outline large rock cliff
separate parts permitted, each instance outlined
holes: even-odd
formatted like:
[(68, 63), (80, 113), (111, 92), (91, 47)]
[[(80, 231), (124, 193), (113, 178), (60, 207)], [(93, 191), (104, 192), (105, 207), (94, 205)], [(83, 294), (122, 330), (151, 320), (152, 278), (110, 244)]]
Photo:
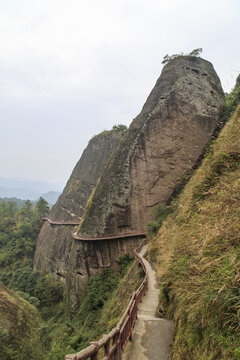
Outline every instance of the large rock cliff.
[(152, 216), (152, 207), (157, 204), (165, 204), (172, 193), (177, 181), (193, 167), (206, 144), (209, 140), (214, 130), (224, 105), (224, 96), (219, 79), (214, 70), (212, 64), (205, 60), (195, 57), (178, 57), (164, 67), (161, 75), (149, 96), (140, 114), (135, 118), (121, 144), (109, 163), (97, 187), (91, 202), (87, 208), (78, 230), (78, 236), (99, 236), (110, 234), (120, 234), (140, 231), (145, 229), (146, 223)]
[(55, 278), (65, 281), (67, 270), (68, 262), (72, 241), (72, 232), (74, 228), (74, 224), (79, 224), (87, 202), (98, 180), (102, 174), (106, 165), (124, 134), (122, 131), (105, 131), (91, 139), (87, 147), (84, 151), (80, 159), (76, 165), (62, 194), (48, 216), (49, 220), (44, 223), (38, 237), (34, 259), (34, 269), (44, 273), (49, 273)]
[[(177, 183), (196, 163), (215, 128), (224, 106), (224, 96), (219, 79), (211, 63), (198, 57), (178, 57), (164, 67), (161, 75), (138, 116), (134, 120), (105, 167), (97, 184), (99, 164), (98, 160), (91, 164), (91, 172), (83, 174), (82, 168), (72, 173), (81, 175), (82, 180), (78, 184), (76, 176), (69, 182), (64, 193), (50, 215), (57, 219), (81, 219), (80, 225), (74, 232), (72, 241), (70, 240), (72, 228), (45, 224), (39, 236), (35, 258), (35, 269), (45, 272), (50, 272), (67, 278), (68, 295), (71, 303), (74, 304), (83, 285), (89, 275), (98, 273), (103, 267), (114, 267), (118, 257), (133, 249), (146, 229), (146, 223), (153, 218), (152, 208), (157, 204), (165, 204), (171, 195)], [(90, 186), (95, 191), (88, 191), (83, 199), (82, 188)], [(92, 182), (90, 174), (96, 171), (97, 175)], [(87, 197), (92, 193), (86, 207)]]

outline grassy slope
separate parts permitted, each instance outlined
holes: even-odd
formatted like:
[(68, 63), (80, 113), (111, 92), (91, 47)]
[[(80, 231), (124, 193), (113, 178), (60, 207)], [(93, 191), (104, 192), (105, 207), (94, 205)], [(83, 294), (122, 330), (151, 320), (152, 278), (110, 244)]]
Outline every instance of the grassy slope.
[(161, 280), (162, 286), (160, 297), (160, 304), (167, 316), (175, 318), (175, 338), (173, 346), (173, 360), (181, 360), (240, 359), (240, 212), (239, 208), (240, 200), (240, 107), (238, 107), (231, 119), (224, 128), (219, 137), (212, 146), (203, 163), (191, 179), (178, 199), (178, 206), (176, 211), (165, 220), (157, 236), (151, 243), (149, 252), (151, 259), (155, 262), (158, 276)]
[(37, 328), (39, 325), (40, 319), (36, 308), (23, 299), (18, 295), (4, 286), (0, 282), (0, 349), (1, 359), (11, 359), (24, 360), (27, 358), (36, 360), (41, 359), (41, 355), (42, 349), (38, 339)]

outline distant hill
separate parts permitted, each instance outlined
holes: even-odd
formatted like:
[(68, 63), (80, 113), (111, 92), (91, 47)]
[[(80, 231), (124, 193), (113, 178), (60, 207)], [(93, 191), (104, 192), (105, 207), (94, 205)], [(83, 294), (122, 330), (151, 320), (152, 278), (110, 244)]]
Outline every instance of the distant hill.
[(62, 184), (54, 184), (46, 182), (27, 180), (29, 179), (7, 178), (0, 178), (0, 198), (15, 198), (19, 199), (24, 200), (28, 199), (32, 201), (38, 200), (40, 196), (41, 196), (49, 202), (52, 206), (56, 201), (62, 190), (63, 186)]
[[(24, 200), (13, 197), (12, 198), (4, 197), (5, 198), (0, 198), (0, 203), (3, 202), (13, 202), (15, 203), (17, 208), (19, 209), (24, 206), (26, 200)], [(31, 201), (33, 207), (34, 205), (35, 207), (35, 205), (37, 201)]]
[[(56, 202), (58, 198), (61, 193), (59, 192), (51, 191), (40, 196), (43, 198), (47, 201), (50, 206), (53, 206)], [(19, 210), (23, 205), (24, 207), (25, 201), (28, 199), (21, 199), (14, 197), (0, 197), (0, 203), (5, 201), (6, 202), (12, 202), (16, 203), (16, 206)], [(35, 200), (31, 200), (31, 202), (33, 207), (35, 206), (39, 198)]]
[(49, 192), (42, 194), (41, 197), (45, 199), (50, 205), (54, 205), (56, 202), (61, 193), (62, 192), (53, 191), (49, 191)]

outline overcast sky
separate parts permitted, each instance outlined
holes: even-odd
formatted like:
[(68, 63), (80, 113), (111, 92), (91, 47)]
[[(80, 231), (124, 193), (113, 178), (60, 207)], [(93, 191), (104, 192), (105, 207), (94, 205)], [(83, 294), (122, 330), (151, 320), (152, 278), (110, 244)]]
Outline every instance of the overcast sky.
[(161, 61), (164, 55), (190, 51), (196, 48), (203, 47), (202, 57), (212, 62), (221, 80), (225, 91), (230, 91), (240, 70), (240, 48), (239, 44), (240, 32), (240, 0), (234, 0), (84, 0), (0, 0), (0, 117), (1, 121), (0, 142), (0, 177), (22, 177), (31, 179), (65, 183), (91, 137), (105, 129), (110, 129), (115, 124), (122, 123), (128, 125), (140, 111), (148, 95), (160, 74), (162, 67)]

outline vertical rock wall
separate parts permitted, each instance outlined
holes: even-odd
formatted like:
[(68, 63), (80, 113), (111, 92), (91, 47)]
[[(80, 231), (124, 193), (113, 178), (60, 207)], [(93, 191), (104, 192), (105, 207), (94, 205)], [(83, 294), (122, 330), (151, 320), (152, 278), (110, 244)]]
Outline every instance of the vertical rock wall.
[(179, 178), (183, 176), (194, 166), (204, 147), (211, 137), (223, 108), (224, 104), (224, 96), (219, 79), (211, 63), (200, 58), (194, 57), (178, 57), (164, 67), (161, 75), (149, 96), (141, 112), (132, 123), (120, 146), (108, 165), (96, 189), (91, 205), (87, 207), (81, 224), (78, 229), (78, 235), (94, 236), (135, 232), (145, 227), (147, 221), (151, 219), (152, 215), (151, 209), (154, 205), (166, 203), (174, 188)]
[[(92, 138), (84, 151), (79, 161), (76, 165), (68, 182), (62, 194), (52, 209), (49, 215), (50, 220), (57, 222), (63, 222), (71, 221), (79, 223), (89, 197), (95, 187), (98, 180), (104, 171), (106, 164), (109, 160), (117, 147), (123, 135), (123, 132), (115, 131), (106, 131)], [(70, 225), (56, 225), (45, 222), (42, 227), (37, 240), (36, 249), (34, 257), (34, 269), (44, 274), (49, 273), (56, 279), (65, 282), (70, 252), (72, 244), (72, 234), (74, 227)]]
[[(54, 276), (64, 280), (67, 275), (67, 285), (69, 298), (72, 304), (77, 302), (78, 295), (84, 283), (89, 275), (98, 273), (103, 267), (114, 267), (118, 257), (133, 249), (139, 241), (138, 237), (130, 236), (121, 239), (117, 236), (145, 231), (147, 222), (153, 218), (152, 207), (157, 204), (165, 204), (171, 195), (179, 179), (193, 167), (213, 133), (224, 106), (224, 96), (219, 79), (211, 63), (200, 58), (192, 57), (178, 57), (164, 67), (161, 75), (143, 107), (142, 111), (134, 120), (118, 146), (120, 136), (115, 134), (113, 139), (94, 139), (90, 142), (58, 202), (51, 212), (50, 217), (59, 220), (82, 219), (78, 228), (74, 230), (78, 236), (85, 240), (70, 239), (73, 228), (44, 224), (39, 236), (34, 262), (35, 269), (44, 273), (49, 272)], [(105, 237), (114, 234), (117, 239), (107, 240), (87, 240), (90, 237)], [(87, 205), (87, 200), (94, 187), (95, 189)], [(101, 143), (104, 150), (98, 149)], [(108, 164), (103, 167), (108, 158)]]

